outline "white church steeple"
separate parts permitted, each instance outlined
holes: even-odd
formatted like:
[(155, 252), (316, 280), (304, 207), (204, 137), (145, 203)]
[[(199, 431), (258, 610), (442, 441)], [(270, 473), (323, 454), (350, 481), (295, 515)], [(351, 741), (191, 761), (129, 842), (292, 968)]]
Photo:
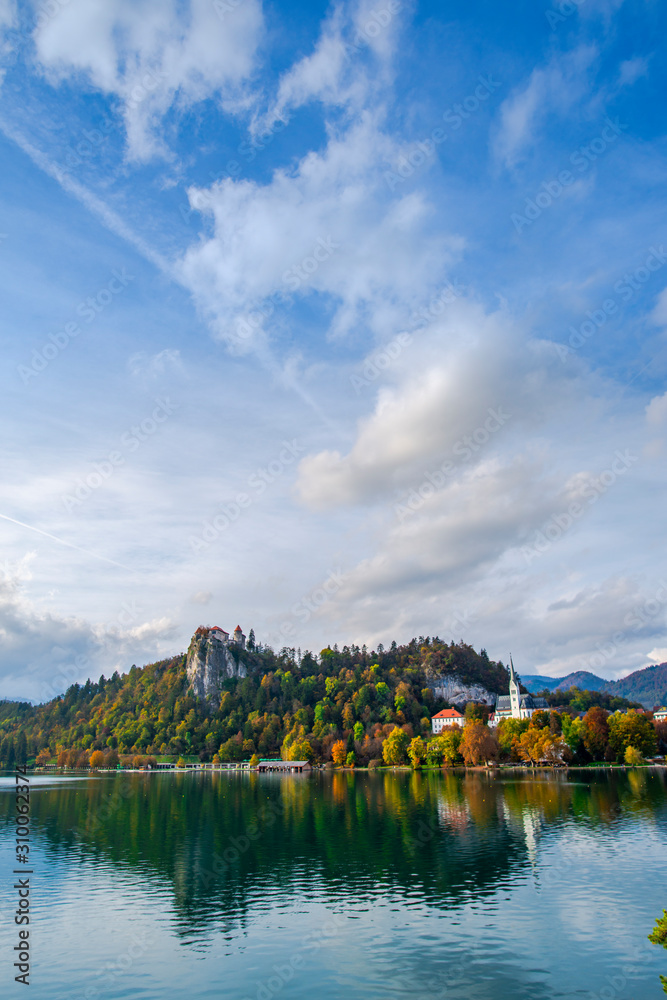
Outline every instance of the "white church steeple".
[(509, 689), (511, 709), (511, 714), (513, 718), (521, 718), (521, 708), (519, 686), (517, 682), (514, 670), (512, 658), (510, 653), (510, 680)]

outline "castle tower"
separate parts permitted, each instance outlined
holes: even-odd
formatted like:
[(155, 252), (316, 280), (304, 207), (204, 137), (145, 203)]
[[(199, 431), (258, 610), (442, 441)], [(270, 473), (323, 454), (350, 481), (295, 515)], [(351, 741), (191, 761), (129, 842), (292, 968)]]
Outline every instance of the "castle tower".
[(233, 635), (234, 642), (241, 646), (243, 648), (245, 648), (246, 637), (243, 633), (239, 624), (235, 629)]
[(519, 686), (517, 682), (514, 670), (512, 658), (510, 653), (510, 681), (509, 688), (511, 711), (512, 718), (520, 718), (521, 716), (520, 697)]

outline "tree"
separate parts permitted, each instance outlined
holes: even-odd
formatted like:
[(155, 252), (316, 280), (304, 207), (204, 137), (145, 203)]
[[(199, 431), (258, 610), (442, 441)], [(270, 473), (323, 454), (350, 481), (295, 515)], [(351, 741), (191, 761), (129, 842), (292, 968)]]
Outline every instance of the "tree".
[(624, 758), (625, 764), (629, 766), (638, 766), (644, 763), (644, 759), (641, 753), (633, 746), (628, 746), (625, 751)]
[(420, 767), (426, 755), (426, 745), (421, 737), (415, 737), (410, 742), (408, 748), (408, 753), (413, 767), (416, 768)]
[(356, 760), (355, 751), (351, 751), (347, 753), (345, 762), (347, 767), (354, 767)]
[(444, 748), (442, 738), (439, 736), (435, 736), (426, 744), (426, 758), (429, 764), (433, 766), (438, 766), (442, 764), (444, 753)]
[(638, 750), (645, 758), (655, 755), (656, 743), (656, 733), (653, 725), (646, 716), (633, 710), (624, 714), (615, 713), (608, 718), (609, 731), (609, 744), (619, 761), (623, 760), (627, 748), (631, 746)]
[(488, 765), (489, 761), (497, 758), (499, 746), (496, 736), (486, 725), (478, 721), (473, 721), (464, 727), (460, 748), (460, 752), (463, 757), (466, 766), (474, 766), (483, 762)]
[(443, 750), (443, 763), (448, 766), (453, 766), (462, 762), (462, 758), (460, 750), (463, 734), (460, 728), (457, 726), (449, 728), (442, 734), (441, 738)]
[[(663, 916), (656, 921), (656, 925), (652, 933), (648, 936), (648, 940), (653, 944), (660, 945), (667, 949), (667, 910), (663, 910)], [(664, 992), (667, 993), (667, 977), (661, 975), (660, 978)]]
[(570, 751), (562, 737), (551, 734), (548, 728), (536, 728), (531, 726), (528, 730), (521, 735), (516, 744), (517, 753), (521, 760), (534, 764), (545, 762), (553, 765), (561, 762), (565, 753)]
[(89, 761), (90, 767), (96, 769), (104, 766), (106, 762), (105, 756), (103, 752), (99, 750), (95, 750), (91, 755)]
[(347, 753), (345, 741), (341, 740), (337, 740), (333, 745), (331, 749), (331, 753), (334, 764), (341, 766), (345, 763)]
[(183, 758), (181, 757), (180, 756), (176, 763), (176, 767), (179, 768), (185, 768), (185, 762)]
[(508, 718), (500, 720), (496, 730), (496, 734), (502, 756), (507, 759), (511, 758), (515, 759), (515, 745), (517, 741), (527, 729), (529, 725), (529, 720), (525, 719)]
[(48, 748), (44, 748), (38, 754), (35, 762), (38, 767), (43, 766), (49, 762), (51, 758)]
[(251, 767), (255, 767), (259, 764), (260, 760), (260, 759), (256, 753), (251, 756), (250, 761), (250, 763), (249, 761)]
[(16, 747), (15, 751), (16, 759), (16, 764), (23, 766), (27, 763), (27, 742), (25, 733), (22, 729), (18, 734), (16, 741)]
[(302, 738), (295, 741), (291, 746), (289, 752), (289, 760), (307, 761), (312, 762), (315, 756), (310, 743), (307, 739)]
[(410, 741), (409, 736), (401, 728), (396, 727), (384, 741), (382, 749), (382, 754), (386, 764), (391, 765), (399, 765), (405, 763), (406, 752)]
[(603, 760), (609, 737), (608, 714), (602, 707), (590, 707), (583, 718), (583, 742), (586, 749), (594, 760)]

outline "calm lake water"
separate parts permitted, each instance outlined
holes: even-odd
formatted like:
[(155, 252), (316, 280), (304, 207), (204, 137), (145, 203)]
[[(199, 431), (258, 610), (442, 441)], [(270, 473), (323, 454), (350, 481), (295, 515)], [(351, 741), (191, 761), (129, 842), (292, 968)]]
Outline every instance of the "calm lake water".
[[(663, 997), (658, 973), (667, 974), (667, 952), (645, 940), (667, 904), (667, 781), (665, 771), (575, 772), (567, 774), (319, 773), (299, 776), (185, 773), (32, 778), (32, 997), (174, 1000), (187, 998), (369, 1000), (392, 998), (502, 1000), (589, 997), (646, 999)], [(8, 956), (14, 943), (13, 778), (0, 777), (0, 902), (3, 917), (2, 996), (22, 995)]]

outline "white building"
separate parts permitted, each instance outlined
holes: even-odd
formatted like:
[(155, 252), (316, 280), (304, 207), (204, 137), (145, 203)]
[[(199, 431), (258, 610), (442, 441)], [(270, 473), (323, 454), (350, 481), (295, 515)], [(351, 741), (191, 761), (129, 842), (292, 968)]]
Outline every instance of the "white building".
[(510, 718), (529, 719), (537, 710), (545, 710), (549, 708), (546, 699), (528, 694), (521, 694), (515, 674), (512, 659), (510, 655), (510, 674), (509, 695), (498, 696), (493, 716), (489, 720), (489, 724), (496, 726), (501, 719)]
[(455, 709), (451, 708), (441, 711), (432, 717), (432, 733), (439, 734), (445, 729), (451, 728), (457, 726), (463, 728), (465, 721), (464, 716)]

